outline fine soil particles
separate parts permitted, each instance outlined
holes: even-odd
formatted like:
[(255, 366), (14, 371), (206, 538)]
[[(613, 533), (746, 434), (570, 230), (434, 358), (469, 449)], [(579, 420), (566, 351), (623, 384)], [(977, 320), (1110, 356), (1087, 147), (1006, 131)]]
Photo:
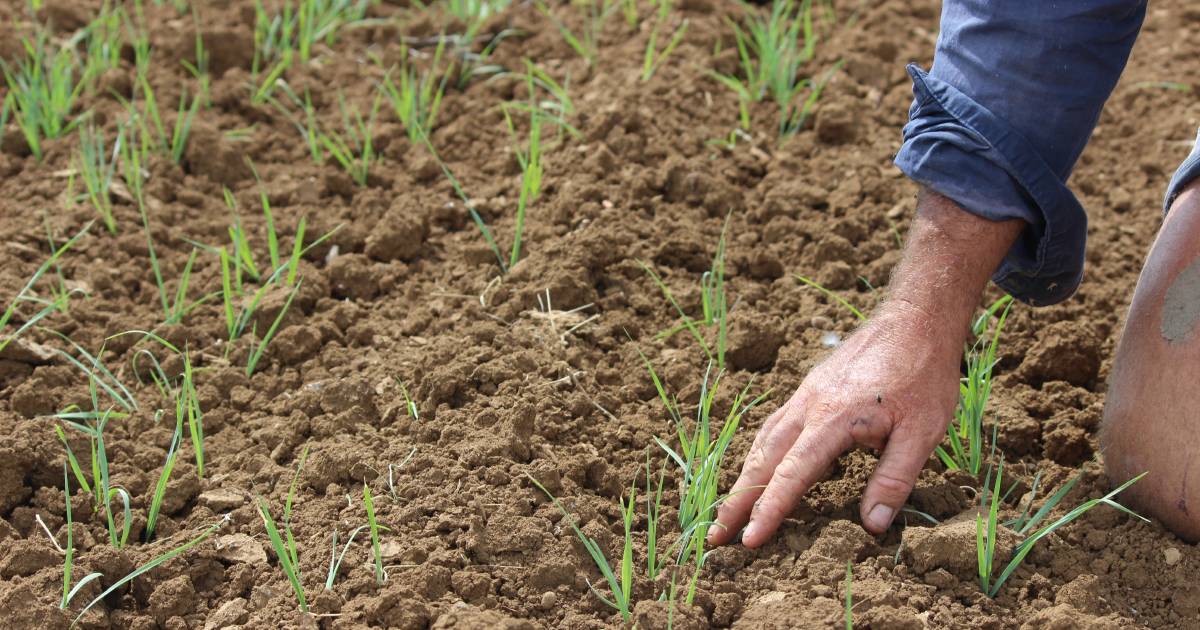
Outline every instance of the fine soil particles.
[[(197, 91), (190, 71), (198, 30), (210, 53), (210, 107), (200, 107), (178, 164), (156, 151), (145, 165), (145, 209), (154, 252), (171, 298), (194, 250), (184, 317), (166, 325), (139, 211), (123, 184), (114, 184), (115, 234), (97, 222), (32, 289), (43, 298), (55, 287), (73, 292), (66, 312), (55, 312), (0, 352), (0, 617), (7, 628), (67, 628), (86, 604), (129, 572), (220, 522), (212, 536), (111, 593), (79, 618), (81, 628), (617, 628), (624, 621), (589, 589), (612, 594), (565, 517), (530, 480), (552, 492), (613, 563), (620, 559), (624, 529), (620, 500), (637, 480), (632, 621), (640, 628), (844, 628), (847, 567), (850, 563), (856, 628), (1200, 628), (1200, 552), (1162, 528), (1101, 505), (1043, 540), (993, 600), (980, 593), (974, 560), (978, 479), (930, 461), (901, 519), (882, 537), (869, 536), (858, 524), (859, 498), (877, 457), (866, 450), (844, 454), (762, 549), (711, 549), (690, 604), (683, 600), (692, 573), (680, 572), (674, 606), (669, 576), (646, 579), (645, 471), (666, 465), (659, 549), (678, 539), (679, 472), (653, 438), (674, 444), (675, 430), (638, 355), (643, 352), (689, 417), (700, 399), (709, 359), (687, 331), (664, 336), (680, 319), (643, 264), (659, 275), (686, 312), (698, 317), (706, 273), (725, 233), (728, 351), (713, 414), (722, 418), (742, 386), (770, 397), (746, 415), (726, 458), (720, 488), (727, 491), (758, 427), (858, 320), (848, 309), (796, 279), (808, 276), (867, 313), (885, 290), (915, 205), (916, 187), (891, 164), (913, 93), (903, 65), (931, 63), (941, 5), (933, 0), (816, 3), (814, 56), (799, 71), (826, 84), (800, 131), (781, 143), (770, 99), (750, 106), (751, 130), (740, 132), (738, 98), (712, 74), (739, 72), (731, 22), (747, 9), (729, 0), (680, 0), (666, 26), (689, 25), (680, 43), (648, 80), (642, 81), (643, 52), (656, 24), (647, 5), (632, 25), (618, 10), (601, 23), (593, 65), (577, 54), (534, 3), (517, 2), (482, 23), (470, 50), (497, 42), (485, 64), (507, 69), (449, 82), (430, 141), (506, 254), (513, 237), (522, 174), (500, 103), (529, 98), (521, 73), (527, 58), (570, 91), (569, 131), (547, 127), (543, 189), (525, 217), (521, 260), (505, 274), (440, 165), (383, 101), (370, 132), (377, 158), (360, 186), (331, 158), (318, 165), (282, 104), (252, 104), (255, 2), (214, 0), (180, 13), (168, 1), (143, 7), (153, 55), (148, 76), (171, 126), (182, 91)], [(1086, 281), (1071, 301), (1044, 309), (1015, 305), (1004, 329), (988, 417), (1008, 479), (1020, 482), (1002, 511), (1018, 513), (1036, 474), (1047, 490), (1082, 476), (1055, 514), (1108, 491), (1097, 440), (1112, 352), (1145, 253), (1160, 223), (1162, 192), (1200, 124), (1200, 50), (1194, 44), (1200, 9), (1185, 0), (1152, 2), (1143, 33), (1070, 183), (1090, 215)], [(10, 117), (0, 148), (0, 305), (7, 306), (58, 244), (98, 217), (75, 174), (78, 133), (47, 141), (39, 162)], [(340, 103), (367, 116), (388, 70), (406, 57), (422, 68), (435, 58), (437, 35), (467, 28), (436, 3), (424, 9), (403, 0), (371, 5), (364, 22), (342, 29), (283, 75), (294, 94), (309, 93), (321, 123), (341, 129)], [(93, 499), (71, 476), (75, 580), (100, 572), (61, 610), (63, 555), (65, 540), (64, 449), (53, 413), (93, 407), (79, 349), (93, 353), (130, 392), (137, 410), (111, 417), (103, 433), (112, 480), (132, 498), (129, 543), (116, 549)], [(217, 246), (229, 246), (228, 189), (260, 265), (269, 265), (260, 193), (268, 198), (285, 260), (303, 219), (306, 244), (331, 231), (298, 265), (299, 290), (266, 290), (246, 336), (228, 343)], [(146, 543), (147, 511), (175, 432), (175, 404), (152, 381), (152, 356), (173, 379), (183, 362), (143, 333), (148, 330), (189, 354), (203, 425), (203, 478), (186, 432), (152, 540)], [(16, 0), (1, 8), (0, 56), (14, 64), (35, 24), (47, 25), (51, 44), (64, 43), (102, 9), (99, 0), (44, 0), (36, 14)], [(112, 143), (137, 85), (129, 46), (76, 105)], [(305, 448), (290, 519), (310, 612), (302, 614), (258, 513), (261, 496), (282, 528), (285, 499)], [(352, 543), (331, 589), (324, 589), (333, 533), (340, 546), (366, 520), (362, 485), (373, 492), (386, 580), (378, 581), (366, 532)], [(578, 34), (586, 28), (584, 9), (553, 2), (549, 14)], [(279, 318), (280, 324), (251, 377), (245, 374), (252, 345)], [(63, 434), (86, 471), (93, 462), (85, 434), (68, 427)], [(4, 336), (34, 315), (38, 305), (23, 301)], [(524, 138), (528, 117), (512, 109), (517, 136)]]

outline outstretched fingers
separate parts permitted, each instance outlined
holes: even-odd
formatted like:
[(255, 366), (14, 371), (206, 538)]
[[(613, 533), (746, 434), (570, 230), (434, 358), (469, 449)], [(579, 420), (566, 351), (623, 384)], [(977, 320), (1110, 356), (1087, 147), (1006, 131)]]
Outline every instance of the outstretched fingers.
[(778, 463), (768, 485), (755, 505), (750, 518), (750, 523), (743, 534), (743, 545), (752, 548), (757, 547), (766, 542), (796, 505), (802, 495), (812, 487), (837, 457), (854, 444), (848, 432), (829, 423), (814, 423), (806, 427)]
[(719, 506), (715, 523), (709, 528), (707, 539), (710, 544), (719, 545), (729, 543), (749, 520), (752, 507), (770, 479), (777, 465), (800, 434), (802, 427), (801, 419), (796, 414), (799, 407), (795, 397), (771, 415), (760, 430), (743, 465), (742, 470), (727, 499)]

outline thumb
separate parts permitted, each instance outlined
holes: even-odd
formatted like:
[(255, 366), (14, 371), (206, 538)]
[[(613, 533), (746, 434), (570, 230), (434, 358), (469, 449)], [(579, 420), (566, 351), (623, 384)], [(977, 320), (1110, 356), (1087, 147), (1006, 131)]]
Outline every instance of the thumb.
[(907, 500), (921, 471), (929, 457), (930, 451), (914, 431), (901, 431), (891, 436), (864, 493), (860, 513), (864, 528), (876, 535), (884, 533), (890, 526), (895, 517)]

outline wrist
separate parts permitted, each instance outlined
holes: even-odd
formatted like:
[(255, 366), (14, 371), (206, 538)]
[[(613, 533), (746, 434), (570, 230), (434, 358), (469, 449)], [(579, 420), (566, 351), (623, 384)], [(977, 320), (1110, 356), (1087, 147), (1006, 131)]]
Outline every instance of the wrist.
[(960, 347), (959, 333), (965, 336), (986, 284), (1025, 226), (1021, 220), (991, 221), (966, 211), (945, 196), (923, 189), (918, 200), (918, 211), (913, 223), (903, 257), (889, 285), (889, 295), (878, 311), (931, 326), (937, 335), (944, 337), (952, 330), (955, 347)]

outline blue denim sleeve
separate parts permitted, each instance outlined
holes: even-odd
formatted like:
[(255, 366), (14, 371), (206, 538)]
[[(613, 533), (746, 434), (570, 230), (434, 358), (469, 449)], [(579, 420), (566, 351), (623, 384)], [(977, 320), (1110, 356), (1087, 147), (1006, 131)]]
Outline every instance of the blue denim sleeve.
[(1121, 74), (1146, 13), (1146, 0), (944, 0), (933, 68), (927, 73), (910, 64), (915, 96), (896, 165), (915, 181), (950, 198), (967, 211), (990, 220), (1024, 219), (1029, 225), (995, 273), (992, 280), (1007, 292), (1030, 304), (1044, 305), (1062, 301), (1074, 292), (1082, 277), (1087, 226), (1086, 213), (1065, 184), (1099, 117), (1102, 108)]

